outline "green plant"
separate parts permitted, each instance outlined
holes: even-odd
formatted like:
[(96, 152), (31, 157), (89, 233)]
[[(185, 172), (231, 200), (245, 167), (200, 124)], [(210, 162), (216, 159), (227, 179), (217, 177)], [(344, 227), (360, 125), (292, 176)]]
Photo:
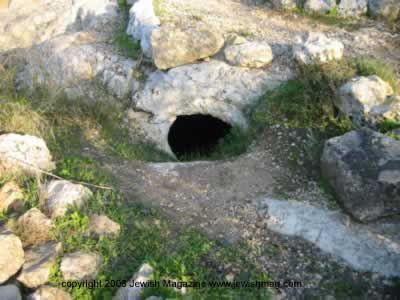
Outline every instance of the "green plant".
[(153, 2), (154, 9), (155, 13), (155, 15), (159, 17), (163, 15), (162, 3), (161, 1), (163, 0), (152, 0)]

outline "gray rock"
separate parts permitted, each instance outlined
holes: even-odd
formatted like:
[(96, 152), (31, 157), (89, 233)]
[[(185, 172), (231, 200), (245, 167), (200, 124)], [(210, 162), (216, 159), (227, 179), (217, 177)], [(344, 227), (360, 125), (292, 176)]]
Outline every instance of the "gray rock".
[(305, 11), (310, 13), (315, 12), (322, 13), (326, 13), (330, 11), (336, 7), (336, 0), (306, 0), (304, 6)]
[(53, 218), (57, 217), (64, 216), (69, 206), (74, 205), (81, 206), (93, 195), (91, 191), (87, 188), (82, 185), (78, 184), (74, 184), (70, 182), (63, 180), (53, 180), (41, 188), (40, 193), (42, 199), (45, 199), (45, 208), (49, 216)]
[(27, 287), (31, 288), (35, 288), (48, 282), (51, 268), (56, 261), (57, 256), (62, 252), (62, 247), (61, 243), (51, 242), (45, 244), (32, 246), (25, 250), (25, 262), (21, 272), (16, 279)]
[(93, 215), (90, 217), (89, 226), (87, 233), (88, 235), (100, 237), (98, 236), (109, 236), (118, 235), (120, 231), (120, 225), (117, 223), (108, 218), (107, 216), (103, 215)]
[(27, 298), (27, 300), (72, 300), (72, 297), (66, 292), (63, 289), (46, 285), (43, 285), (38, 288), (34, 293), (30, 294)]
[(367, 13), (368, 7), (368, 0), (341, 0), (339, 5), (338, 6), (338, 13), (340, 16), (347, 17), (355, 17), (359, 16), (364, 15)]
[(297, 8), (297, 0), (273, 0), (271, 1), (274, 7), (274, 8), (279, 9), (293, 9)]
[(385, 276), (399, 276), (400, 272), (400, 245), (392, 240), (385, 238), (366, 229), (360, 224), (352, 222), (340, 213), (314, 207), (305, 203), (294, 201), (283, 201), (267, 198), (260, 201), (268, 207), (268, 219), (266, 220), (268, 229), (283, 234), (298, 236), (313, 243), (324, 251), (342, 259), (354, 268), (360, 271), (375, 272)]
[(221, 49), (224, 44), (224, 40), (217, 30), (213, 30), (205, 25), (196, 25), (196, 27), (181, 27), (170, 25), (164, 25), (157, 29), (151, 32), (151, 42), (153, 58), (155, 64), (159, 69), (163, 70), (176, 67), (182, 65), (192, 63), (200, 59), (209, 57), (215, 54)]
[(399, 18), (400, 16), (400, 2), (397, 0), (369, 0), (368, 4), (369, 10), (370, 15), (374, 17), (383, 18), (388, 20), (393, 21)]
[(339, 60), (343, 57), (344, 47), (343, 43), (335, 39), (331, 39), (327, 38), (324, 34), (320, 33), (309, 32), (309, 33), (302, 37), (298, 37), (298, 43), (293, 47), (293, 51), (295, 59), (300, 63), (306, 64), (321, 63), (325, 63), (334, 60)]
[(131, 287), (130, 284), (132, 282), (145, 282), (151, 280), (154, 271), (152, 267), (151, 266), (147, 264), (143, 264), (139, 269), (139, 271), (133, 276), (129, 282), (126, 287), (121, 287), (113, 298), (113, 300), (140, 300), (141, 298), (141, 293), (143, 288), (139, 287)]
[(351, 118), (354, 123), (358, 125), (362, 125), (366, 122), (374, 124), (379, 117), (390, 111), (390, 106), (385, 109), (385, 107), (380, 105), (390, 105), (384, 101), (386, 101), (388, 96), (393, 95), (393, 90), (390, 85), (375, 75), (374, 76), (364, 77), (358, 77), (354, 78), (339, 89), (339, 96), (335, 100), (335, 104), (340, 111)]
[(339, 199), (342, 203), (347, 212), (359, 220), (364, 222), (374, 220), (380, 217), (392, 215), (400, 213), (400, 141), (396, 141), (389, 137), (366, 128), (363, 128), (359, 130), (350, 132), (342, 136), (333, 138), (326, 142), (321, 160), (321, 169), (323, 175), (334, 189)]
[(393, 129), (391, 132), (391, 134), (400, 136), (400, 128), (395, 128), (397, 129)]
[(20, 300), (22, 299), (21, 294), (19, 289), (16, 285), (10, 284), (8, 285), (0, 286), (0, 300)]
[(12, 134), (4, 134), (0, 136), (0, 176), (11, 175), (20, 175), (25, 174), (30, 175), (41, 176), (42, 174), (37, 170), (40, 169), (46, 171), (50, 171), (54, 169), (55, 165), (45, 142), (41, 139), (37, 137), (28, 135)]
[(271, 47), (267, 43), (253, 42), (246, 43), (242, 43), (239, 45), (231, 45), (225, 48), (224, 51), (225, 57), (229, 63), (235, 66), (254, 68), (260, 68), (265, 66), (269, 64), (273, 59), (273, 55)]
[(7, 183), (3, 185), (0, 189), (0, 212), (12, 212), (20, 210), (23, 206), (23, 193), (19, 186), (14, 182), (7, 182)]
[(96, 278), (97, 272), (99, 267), (101, 263), (101, 258), (97, 254), (78, 251), (79, 252), (70, 253), (65, 255), (62, 260), (60, 268), (62, 273), (65, 280), (91, 280)]
[(32, 208), (24, 214), (18, 218), (17, 223), (18, 234), (22, 241), (24, 248), (32, 245), (41, 244), (45, 243), (52, 239), (51, 233), (52, 227), (53, 229), (52, 221), (43, 214), (38, 208)]
[(24, 253), (21, 242), (19, 238), (13, 234), (8, 232), (0, 232), (0, 284), (6, 282), (9, 278), (17, 273), (22, 266), (24, 262)]

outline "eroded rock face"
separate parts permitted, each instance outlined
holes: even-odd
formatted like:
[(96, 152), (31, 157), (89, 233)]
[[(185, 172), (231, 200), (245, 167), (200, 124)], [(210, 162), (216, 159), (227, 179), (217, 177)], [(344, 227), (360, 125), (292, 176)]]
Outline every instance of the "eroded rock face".
[(25, 252), (25, 262), (22, 269), (21, 273), (18, 275), (17, 280), (22, 283), (26, 286), (30, 288), (35, 288), (48, 282), (51, 268), (56, 261), (57, 255), (62, 251), (62, 247), (61, 243), (51, 242), (49, 243), (40, 245), (36, 245), (28, 248)]
[(309, 12), (313, 12), (324, 13), (331, 11), (332, 9), (336, 7), (336, 0), (306, 0), (304, 7), (305, 11)]
[(7, 284), (9, 285), (0, 286), (0, 299), (3, 300), (20, 300), (22, 299), (21, 294), (19, 289), (16, 285), (12, 284)]
[(400, 213), (400, 142), (381, 134), (365, 128), (359, 130), (350, 132), (342, 136), (333, 138), (326, 142), (321, 160), (321, 169), (324, 176), (335, 190), (346, 211), (359, 220), (364, 222), (374, 220), (380, 217), (392, 215)]
[(18, 231), (24, 247), (36, 244), (42, 244), (47, 242), (52, 239), (51, 235), (52, 225), (52, 221), (43, 214), (38, 208), (32, 208), (24, 214), (18, 218), (17, 225)]
[(9, 212), (16, 211), (20, 210), (23, 206), (23, 193), (19, 186), (14, 182), (8, 182), (2, 186), (0, 190), (0, 212)]
[(66, 254), (62, 260), (60, 268), (62, 273), (65, 280), (91, 280), (96, 278), (97, 270), (101, 263), (101, 258), (97, 254), (78, 251), (73, 253)]
[(368, 4), (370, 13), (373, 17), (377, 17), (387, 19), (393, 21), (399, 18), (400, 16), (400, 2), (397, 0), (369, 0)]
[(72, 297), (66, 292), (62, 289), (59, 288), (46, 285), (39, 287), (34, 293), (30, 294), (27, 298), (29, 300), (72, 300)]
[(368, 7), (368, 0), (341, 0), (339, 5), (338, 6), (338, 12), (340, 16), (347, 17), (352, 17), (364, 15), (367, 13)]
[(196, 24), (196, 26), (190, 27), (180, 27), (172, 25), (164, 25), (151, 32), (151, 42), (153, 58), (155, 64), (159, 69), (164, 70), (186, 64), (192, 63), (200, 59), (209, 57), (215, 54), (221, 49), (224, 44), (224, 39), (218, 32), (218, 30), (213, 30), (205, 25)]
[(358, 125), (362, 125), (364, 122), (375, 123), (379, 117), (386, 113), (390, 112), (390, 106), (385, 108), (383, 105), (389, 105), (387, 97), (393, 94), (393, 90), (390, 85), (377, 76), (373, 75), (368, 77), (358, 77), (354, 78), (339, 89), (339, 97), (335, 100), (335, 104), (342, 113), (352, 118), (353, 122)]
[(53, 218), (57, 217), (64, 216), (67, 210), (70, 205), (75, 205), (79, 206), (83, 205), (85, 201), (92, 196), (92, 192), (87, 188), (81, 185), (72, 183), (64, 180), (54, 180), (49, 183), (41, 188), (40, 195), (45, 199), (45, 208), (50, 216)]
[(315, 33), (311, 32), (303, 37), (298, 39), (298, 44), (294, 46), (293, 50), (295, 59), (299, 62), (305, 64), (321, 63), (325, 63), (332, 60), (340, 60), (343, 56), (344, 49), (344, 45), (339, 40), (327, 38), (324, 34), (320, 33)]
[(20, 239), (16, 236), (8, 232), (0, 232), (0, 284), (6, 282), (11, 276), (15, 275), (24, 263), (24, 253)]
[(235, 66), (254, 68), (260, 68), (265, 66), (269, 64), (273, 59), (273, 55), (271, 47), (267, 43), (253, 42), (244, 43), (237, 45), (231, 45), (225, 48), (224, 51), (225, 57), (229, 63)]
[(25, 174), (39, 176), (42, 174), (37, 170), (40, 169), (46, 171), (50, 171), (54, 169), (55, 165), (45, 142), (41, 139), (35, 136), (15, 134), (4, 134), (0, 136), (0, 176), (11, 175), (18, 175)]

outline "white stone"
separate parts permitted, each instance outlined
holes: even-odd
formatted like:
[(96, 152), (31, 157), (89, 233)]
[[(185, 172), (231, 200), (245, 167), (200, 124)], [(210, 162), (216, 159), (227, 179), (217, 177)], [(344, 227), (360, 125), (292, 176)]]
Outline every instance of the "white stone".
[(261, 68), (269, 64), (273, 59), (273, 55), (271, 47), (267, 43), (255, 42), (249, 42), (247, 43), (243, 43), (239, 45), (231, 45), (225, 48), (224, 51), (225, 57), (229, 63), (235, 66), (247, 67), (252, 68)]
[(2, 284), (8, 280), (12, 276), (16, 274), (24, 263), (24, 253), (21, 242), (19, 238), (13, 234), (6, 232), (0, 232), (0, 284)]
[(62, 260), (60, 268), (61, 271), (65, 280), (91, 280), (96, 278), (97, 271), (101, 263), (101, 258), (97, 254), (78, 251), (79, 252), (70, 253), (65, 255)]
[(364, 15), (367, 13), (368, 7), (368, 0), (341, 0), (339, 5), (338, 6), (338, 13), (340, 16), (347, 17), (355, 17), (359, 16)]

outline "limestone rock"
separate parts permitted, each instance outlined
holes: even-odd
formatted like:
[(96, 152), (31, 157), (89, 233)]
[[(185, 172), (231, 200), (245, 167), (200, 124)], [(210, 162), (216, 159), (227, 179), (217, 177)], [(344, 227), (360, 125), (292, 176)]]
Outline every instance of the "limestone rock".
[(30, 247), (25, 250), (25, 262), (22, 269), (21, 273), (18, 275), (17, 280), (22, 283), (26, 286), (30, 288), (35, 288), (48, 282), (51, 268), (56, 261), (57, 255), (62, 251), (62, 247), (61, 243), (51, 242), (45, 244), (37, 245)]
[(221, 49), (224, 44), (224, 40), (217, 30), (213, 30), (203, 25), (196, 25), (196, 27), (180, 27), (169, 25), (164, 25), (157, 29), (151, 32), (151, 42), (153, 58), (155, 64), (159, 69), (163, 70), (176, 67), (182, 65), (192, 63), (200, 59), (209, 57), (215, 54)]
[(143, 0), (137, 0), (131, 8), (129, 14), (130, 14), (128, 27), (127, 30), (127, 34), (131, 35), (135, 39), (141, 41), (141, 47), (144, 54), (148, 57), (152, 57), (152, 49), (150, 41), (151, 32), (155, 29), (159, 27), (160, 23), (159, 18), (155, 14), (153, 5), (153, 1)]
[(32, 245), (45, 243), (52, 239), (51, 235), (52, 225), (52, 221), (43, 214), (38, 208), (32, 208), (24, 214), (18, 218), (17, 224), (18, 232), (23, 244), (24, 248)]
[(370, 115), (372, 119), (372, 122), (380, 122), (378, 121), (388, 120), (396, 122), (400, 122), (400, 96), (392, 96), (386, 98), (385, 102), (381, 105), (376, 106), (371, 109)]
[(12, 284), (7, 284), (9, 285), (0, 286), (0, 299), (3, 300), (22, 300), (21, 294), (19, 289), (16, 285)]
[(274, 8), (279, 9), (295, 9), (297, 6), (297, 1), (295, 0), (273, 0), (271, 1), (274, 7)]
[(368, 8), (368, 0), (341, 0), (339, 5), (338, 6), (338, 13), (340, 16), (347, 17), (355, 17), (363, 15), (366, 15)]
[(20, 210), (23, 206), (23, 193), (19, 186), (14, 182), (8, 182), (2, 186), (0, 190), (0, 212), (9, 212), (16, 211)]
[(16, 274), (24, 263), (24, 253), (21, 242), (19, 238), (13, 234), (6, 232), (0, 232), (0, 284), (1, 284), (8, 280), (12, 276)]
[(340, 111), (346, 115), (352, 118), (353, 122), (358, 125), (362, 125), (366, 121), (374, 123), (374, 116), (379, 115), (379, 112), (383, 113), (381, 105), (385, 103), (387, 97), (393, 94), (393, 90), (390, 85), (377, 76), (373, 75), (368, 77), (358, 77), (354, 78), (339, 89), (339, 97), (335, 100), (335, 104)]
[(87, 188), (83, 186), (78, 184), (74, 184), (64, 180), (54, 180), (49, 183), (41, 188), (40, 194), (46, 202), (45, 207), (49, 215), (53, 218), (57, 217), (64, 216), (68, 208), (68, 206), (73, 205), (81, 206), (92, 196), (92, 192)]
[[(142, 287), (131, 287), (128, 285), (125, 287), (121, 287), (113, 298), (113, 300), (141, 300), (140, 296), (142, 291)], [(138, 272), (134, 274), (134, 275), (129, 282), (145, 282), (151, 279), (154, 271), (152, 267), (148, 264), (143, 264), (140, 268)]]
[(66, 292), (63, 289), (46, 285), (39, 287), (34, 293), (30, 294), (27, 298), (27, 300), (72, 300), (72, 297)]
[(267, 43), (253, 42), (243, 43), (239, 45), (231, 45), (225, 48), (224, 51), (225, 57), (230, 64), (237, 66), (253, 68), (260, 68), (265, 66), (269, 64), (273, 59), (273, 55), (271, 47)]
[(400, 213), (400, 142), (366, 128), (350, 132), (342, 136), (333, 138), (326, 142), (321, 160), (321, 169), (323, 175), (334, 189), (347, 212), (352, 215), (360, 221), (370, 221), (380, 217), (392, 215)]
[(305, 11), (310, 13), (315, 12), (322, 13), (326, 13), (330, 11), (336, 7), (336, 0), (306, 0), (304, 6)]
[(371, 15), (371, 16), (376, 17), (383, 18), (389, 20), (394, 21), (400, 17), (400, 2), (397, 0), (368, 0), (369, 11)]
[(331, 39), (327, 38), (324, 34), (320, 33), (316, 33), (310, 32), (306, 36), (299, 40), (298, 44), (294, 46), (293, 50), (295, 59), (299, 62), (305, 64), (321, 63), (325, 63), (332, 60), (339, 60), (343, 57), (344, 47), (343, 43), (335, 39)]
[(101, 258), (97, 254), (78, 251), (73, 253), (66, 254), (62, 260), (60, 269), (62, 273), (65, 280), (90, 280), (95, 279), (98, 268), (101, 263)]
[(120, 225), (117, 223), (108, 218), (107, 216), (103, 215), (92, 215), (90, 218), (88, 231), (87, 233), (88, 235), (97, 236), (105, 236), (118, 235), (120, 231)]
[(15, 134), (4, 134), (0, 136), (0, 176), (11, 175), (20, 175), (24, 174), (35, 175), (42, 175), (37, 169), (40, 169), (46, 171), (50, 171), (54, 169), (55, 165), (45, 142), (41, 139), (35, 136)]

